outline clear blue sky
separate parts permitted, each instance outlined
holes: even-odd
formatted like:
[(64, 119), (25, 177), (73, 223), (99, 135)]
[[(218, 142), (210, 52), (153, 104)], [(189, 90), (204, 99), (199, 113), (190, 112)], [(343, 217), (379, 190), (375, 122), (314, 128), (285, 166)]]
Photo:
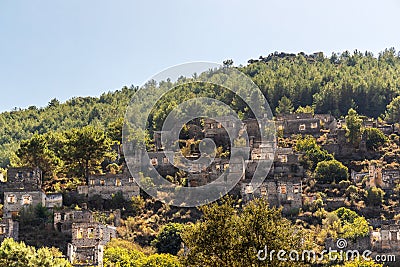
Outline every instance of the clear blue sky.
[(153, 75), (170, 66), (191, 61), (202, 61), (221, 62), (225, 59), (232, 58), (236, 65), (246, 63), (248, 59), (266, 55), (274, 51), (297, 52), (303, 51), (307, 53), (322, 51), (326, 54), (354, 49), (371, 51), (375, 54), (390, 46), (399, 49), (400, 4), (395, 0), (370, 1), (338, 0), (334, 1), (316, 0), (295, 1), (281, 0), (272, 1), (260, 0), (164, 0), (154, 1), (118, 0), (114, 1), (92, 0), (0, 0), (0, 111), (9, 110), (14, 107), (45, 106), (51, 98), (56, 98), (63, 101), (74, 96), (97, 96), (106, 91), (118, 89), (125, 85), (140, 85)]

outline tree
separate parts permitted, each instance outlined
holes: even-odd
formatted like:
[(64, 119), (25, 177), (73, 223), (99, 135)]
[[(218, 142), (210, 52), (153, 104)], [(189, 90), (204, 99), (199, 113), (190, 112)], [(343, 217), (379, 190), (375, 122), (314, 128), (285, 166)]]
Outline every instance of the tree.
[(66, 260), (61, 258), (62, 254), (58, 249), (52, 248), (48, 248), (44, 247), (37, 250), (33, 247), (25, 245), (25, 243), (21, 242), (17, 242), (10, 238), (6, 238), (0, 245), (0, 266), (28, 267), (34, 267), (38, 266), (49, 267), (68, 267), (73, 266)]
[(107, 136), (113, 141), (117, 141), (120, 143), (122, 143), (122, 131), (124, 123), (124, 119), (123, 118), (119, 118), (113, 122), (109, 124), (107, 131)]
[(145, 257), (145, 254), (135, 249), (129, 249), (121, 247), (111, 247), (107, 246), (104, 252), (104, 266), (106, 267), (117, 266), (140, 266), (140, 262), (142, 262)]
[(50, 101), (49, 100), (48, 106), (49, 108), (54, 107), (58, 107), (60, 105), (60, 101), (58, 99), (54, 98)]
[(315, 139), (311, 136), (305, 136), (307, 137), (297, 139), (295, 149), (297, 151), (304, 153), (301, 159), (301, 163), (307, 168), (311, 170), (314, 170), (319, 162), (329, 160), (333, 160), (334, 158), (332, 154), (330, 154), (325, 150), (321, 149), (321, 147), (317, 144)]
[(22, 165), (33, 167), (39, 167), (42, 171), (44, 175), (54, 175), (59, 168), (62, 164), (61, 160), (49, 147), (46, 139), (44, 135), (34, 134), (31, 139), (27, 140), (21, 142), (20, 147), (16, 153), (20, 160)]
[(182, 225), (178, 223), (168, 223), (162, 227), (161, 231), (157, 234), (156, 238), (152, 241), (152, 245), (157, 248), (157, 252), (160, 253), (168, 253), (173, 255), (177, 255), (181, 247), (182, 243), (181, 232), (182, 234), (183, 229), (183, 225)]
[(367, 191), (366, 197), (366, 201), (368, 205), (373, 206), (380, 206), (382, 203), (384, 195), (385, 194), (383, 190), (379, 188), (375, 187), (370, 187)]
[(276, 108), (276, 114), (278, 114), (283, 115), (292, 113), (294, 109), (291, 100), (287, 97), (285, 96), (284, 95), (278, 103), (278, 105)]
[(347, 208), (342, 207), (338, 209), (334, 211), (334, 212), (343, 223), (354, 223), (354, 220), (360, 216), (356, 213), (357, 212), (351, 210)]
[(154, 254), (149, 256), (144, 260), (144, 261), (140, 267), (181, 267), (181, 265), (176, 257), (173, 256), (168, 254)]
[(232, 59), (226, 59), (228, 60), (224, 60), (223, 63), (224, 67), (231, 67), (233, 64), (234, 63)]
[(225, 197), (220, 204), (216, 203), (201, 207), (203, 214), (203, 219), (185, 229), (182, 237), (188, 251), (184, 258), (184, 264), (187, 266), (305, 266), (305, 263), (289, 262), (279, 261), (275, 258), (266, 257), (265, 261), (260, 261), (257, 257), (257, 251), (266, 247), (269, 251), (276, 250), (284, 250), (289, 251), (293, 249), (300, 250), (304, 247), (301, 236), (305, 236), (301, 229), (295, 227), (286, 219), (282, 217), (280, 209), (270, 208), (265, 200), (259, 199), (253, 201), (246, 205), (242, 212), (236, 211), (234, 207), (234, 202), (231, 198)]
[(345, 119), (346, 123), (346, 126), (348, 130), (347, 135), (351, 144), (355, 146), (357, 146), (360, 140), (361, 134), (362, 120), (354, 109), (350, 108), (348, 112), (348, 114)]
[(369, 226), (367, 221), (364, 217), (360, 216), (355, 212), (349, 209), (343, 207), (327, 214), (326, 219), (323, 220), (323, 226), (328, 235), (334, 238), (342, 238), (354, 240), (357, 238), (367, 236), (369, 233)]
[(295, 112), (296, 113), (310, 113), (314, 115), (314, 107), (308, 105), (304, 107), (303, 106), (299, 106)]
[(107, 267), (121, 266), (150, 267), (179, 267), (181, 266), (177, 258), (177, 257), (167, 254), (154, 254), (147, 256), (143, 253), (143, 249), (138, 245), (134, 243), (124, 240), (114, 239), (108, 243), (105, 249), (104, 254), (104, 266)]
[(385, 116), (385, 118), (388, 122), (393, 123), (398, 123), (400, 120), (400, 95), (392, 100), (389, 105), (387, 105)]
[(343, 207), (338, 209), (334, 212), (340, 220), (341, 225), (342, 229), (340, 230), (339, 237), (344, 238), (353, 239), (353, 240), (359, 237), (366, 237), (369, 233), (369, 227), (368, 223), (364, 217), (360, 216), (355, 212), (349, 209)]
[(67, 161), (70, 166), (76, 166), (75, 170), (78, 175), (86, 178), (87, 185), (90, 171), (95, 170), (106, 157), (115, 158), (116, 154), (111, 151), (111, 142), (109, 138), (108, 139), (103, 131), (92, 126), (87, 126), (80, 129), (74, 129), (65, 133), (67, 140), (68, 140), (66, 153)]
[(387, 142), (387, 139), (383, 132), (376, 128), (367, 128), (363, 131), (366, 135), (366, 145), (368, 149), (376, 149), (381, 146)]
[(318, 163), (316, 168), (315, 171), (314, 176), (320, 184), (321, 183), (339, 183), (340, 181), (347, 180), (348, 178), (348, 168), (345, 166), (340, 162), (336, 160), (330, 160), (326, 161), (323, 161)]
[(364, 237), (368, 235), (369, 233), (369, 226), (367, 220), (363, 217), (359, 217), (355, 218), (353, 223), (344, 223), (343, 225), (341, 237), (344, 238), (353, 239), (353, 240), (359, 237)]

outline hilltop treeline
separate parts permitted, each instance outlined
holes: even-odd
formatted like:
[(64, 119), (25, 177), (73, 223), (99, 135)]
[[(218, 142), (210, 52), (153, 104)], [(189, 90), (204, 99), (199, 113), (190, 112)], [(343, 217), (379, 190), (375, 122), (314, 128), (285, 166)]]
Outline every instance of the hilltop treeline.
[(245, 73), (250, 76), (260, 88), (268, 100), (272, 110), (276, 108), (280, 99), (285, 96), (291, 100), (295, 109), (301, 106), (315, 106), (315, 113), (330, 113), (336, 116), (344, 116), (351, 107), (360, 114), (376, 118), (385, 112), (386, 107), (394, 98), (400, 94), (400, 55), (392, 48), (379, 53), (375, 58), (373, 53), (356, 51), (352, 53), (346, 51), (340, 54), (334, 53), (329, 57), (325, 57), (321, 52), (312, 55), (276, 53), (272, 54), (267, 57), (262, 57), (258, 60), (250, 60), (248, 65), (240, 69)]
[[(392, 48), (387, 49), (375, 56), (369, 52), (360, 53), (360, 51), (335, 53), (328, 57), (320, 53), (309, 55), (302, 53), (296, 54), (274, 53), (256, 60), (249, 60), (249, 65), (237, 68), (253, 79), (269, 102), (271, 109), (275, 111), (282, 99), (289, 99), (294, 110), (307, 106), (317, 113), (330, 113), (338, 117), (343, 116), (352, 108), (362, 115), (376, 118), (380, 116), (385, 117), (387, 107), (400, 93), (400, 55)], [(132, 86), (123, 88), (114, 92), (105, 93), (99, 97), (79, 97), (73, 98), (65, 103), (61, 103), (56, 99), (51, 100), (46, 107), (40, 108), (33, 106), (26, 109), (18, 109), (0, 114), (0, 167), (4, 168), (10, 165), (21, 141), (31, 138), (35, 133), (40, 134), (63, 131), (90, 125), (96, 128), (106, 130), (109, 125), (124, 116), (127, 105), (138, 88)], [(173, 90), (166, 95), (164, 101), (159, 101), (148, 120), (151, 130), (158, 129), (166, 115), (180, 102), (195, 96), (205, 96), (212, 97), (229, 104), (244, 117), (250, 116), (247, 106), (228, 91), (211, 86), (197, 90), (195, 84), (181, 85), (185, 93), (180, 90)], [(158, 84), (150, 82), (144, 88), (170, 87), (170, 80)], [(391, 118), (397, 118), (400, 100), (391, 105)], [(211, 79), (223, 79), (223, 73), (207, 74), (214, 75)], [(182, 83), (191, 79), (181, 79), (177, 82)], [(227, 67), (231, 67), (232, 61), (228, 60)], [(142, 115), (137, 111), (138, 118)]]

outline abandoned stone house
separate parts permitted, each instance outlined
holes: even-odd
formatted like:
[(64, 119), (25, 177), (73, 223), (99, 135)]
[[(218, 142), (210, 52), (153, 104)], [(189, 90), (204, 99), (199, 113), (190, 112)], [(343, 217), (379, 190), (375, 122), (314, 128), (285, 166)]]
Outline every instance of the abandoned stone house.
[(3, 218), (15, 218), (18, 214), (21, 209), (30, 205), (35, 206), (39, 204), (45, 207), (45, 194), (42, 190), (32, 191), (18, 191), (15, 190), (11, 191), (5, 191), (4, 195)]
[(289, 114), (281, 116), (277, 116), (276, 122), (276, 129), (278, 132), (282, 132), (284, 137), (288, 137), (294, 134), (319, 135), (322, 128), (320, 119), (315, 117), (310, 113), (302, 113), (298, 114)]
[(384, 134), (389, 135), (395, 132), (395, 128), (394, 125), (390, 124), (383, 123), (377, 120), (377, 119), (370, 118), (367, 118), (363, 119), (363, 126), (366, 128), (376, 128), (383, 132)]
[(10, 168), (7, 173), (7, 181), (1, 184), (2, 191), (4, 196), (3, 203), (3, 218), (11, 218), (16, 216), (22, 208), (30, 205), (34, 206), (40, 204), (43, 206), (50, 208), (58, 207), (62, 205), (62, 194), (53, 194), (47, 196), (41, 188), (42, 172), (37, 168), (31, 168), (22, 167), (18, 168)]
[(84, 223), (99, 222), (103, 222), (111, 226), (115, 226), (116, 227), (120, 226), (121, 213), (119, 209), (112, 211), (93, 212), (93, 211), (85, 209), (79, 210), (66, 209), (54, 212), (54, 217), (53, 221), (54, 229), (60, 232), (66, 233), (70, 233), (72, 229), (72, 223)]
[(19, 228), (19, 224), (18, 222), (11, 219), (3, 219), (3, 220), (0, 224), (0, 242), (1, 242), (6, 238), (13, 238), (14, 240), (18, 240)]
[(94, 222), (94, 220), (93, 213), (89, 210), (84, 209), (82, 210), (63, 210), (55, 212), (54, 213), (54, 220), (53, 218), (54, 229), (60, 232), (66, 233), (70, 233), (72, 228), (72, 224), (75, 223)]
[(320, 120), (321, 127), (326, 130), (330, 130), (330, 132), (335, 132), (338, 127), (338, 121), (333, 115), (329, 114), (314, 114), (314, 118), (316, 118)]
[(42, 173), (39, 168), (19, 167), (14, 168), (9, 168), (7, 172), (7, 181), (4, 183), (2, 183), (2, 188), (6, 190), (9, 189), (32, 190), (41, 189), (42, 177)]
[(62, 194), (60, 193), (50, 193), (45, 195), (45, 205), (47, 208), (51, 208), (60, 207), (63, 205), (63, 201)]
[(392, 191), (400, 181), (400, 169), (385, 168), (379, 165), (378, 163), (374, 162), (370, 162), (369, 167), (369, 180), (367, 184), (368, 187), (376, 186), (381, 188), (386, 191)]
[(256, 169), (258, 165), (257, 161), (260, 159), (269, 160), (273, 160), (271, 168), (269, 172), (268, 177), (272, 179), (299, 177), (303, 178), (304, 174), (304, 168), (300, 163), (299, 158), (301, 154), (294, 152), (292, 148), (282, 148), (278, 147), (276, 149), (269, 145), (264, 148), (251, 150), (251, 159), (246, 161), (246, 167), (245, 178), (249, 179), (253, 176)]
[[(292, 148), (281, 148), (277, 147), (274, 154), (270, 154), (273, 156), (273, 163), (268, 175), (262, 184), (255, 189), (256, 185), (251, 185), (251, 179), (257, 165), (257, 160), (251, 160), (247, 161), (245, 179), (241, 185), (241, 193), (242, 197), (245, 202), (251, 199), (261, 197), (267, 199), (271, 206), (282, 206), (285, 212), (302, 207), (302, 180), (304, 177), (304, 169), (299, 160), (300, 154), (294, 152)], [(268, 150), (268, 154), (272, 152), (272, 150)]]
[(177, 168), (173, 165), (177, 163), (169, 161), (172, 159), (172, 161), (174, 160), (174, 156), (171, 157), (165, 153), (169, 153), (165, 151), (157, 151), (155, 152), (148, 152), (148, 156), (150, 161), (150, 166), (152, 166), (157, 170), (159, 174), (165, 177), (165, 176), (169, 175), (173, 176), (177, 170)]
[(236, 161), (232, 159), (215, 158), (213, 162), (208, 166), (206, 167), (201, 164), (193, 164), (193, 166), (188, 174), (188, 184), (192, 187), (204, 185), (215, 181), (219, 179), (216, 185), (220, 184), (222, 186), (227, 183), (231, 183), (233, 179), (241, 179), (244, 175), (244, 163), (240, 161)]
[(378, 231), (374, 233), (374, 237), (372, 241), (372, 245), (374, 250), (380, 252), (394, 252), (399, 253), (400, 249), (400, 225), (398, 224), (383, 224), (381, 227), (380, 231)]
[(300, 163), (299, 158), (301, 154), (297, 153), (291, 148), (279, 148), (279, 146), (276, 150), (275, 157), (273, 164), (273, 171), (271, 174), (274, 179), (281, 179), (300, 178), (300, 179), (304, 177), (304, 168)]
[(325, 249), (329, 251), (329, 249), (332, 250), (339, 250), (337, 251), (344, 250), (342, 251), (358, 250), (362, 255), (362, 252), (367, 250), (371, 250), (372, 245), (371, 242), (371, 237), (369, 233), (367, 236), (362, 237), (358, 237), (354, 239), (346, 239), (346, 247), (342, 248), (343, 247), (337, 247), (337, 245), (338, 239), (328, 238), (325, 241)]
[(298, 209), (302, 207), (302, 183), (300, 179), (282, 180), (272, 180), (266, 179), (258, 188), (253, 188), (253, 185), (250, 183), (242, 183), (242, 199), (246, 202), (256, 198), (262, 198), (266, 199), (271, 206), (279, 207), (282, 206), (284, 213), (294, 209)]
[(275, 122), (272, 120), (268, 119), (268, 117), (265, 117), (258, 120), (253, 118), (249, 118), (244, 120), (243, 119), (244, 127), (240, 133), (244, 132), (244, 129), (246, 132), (249, 140), (249, 144), (246, 144), (250, 147), (258, 147), (261, 142), (262, 136), (263, 138), (264, 139), (271, 140), (275, 139)]
[(90, 184), (83, 186), (77, 186), (78, 193), (86, 196), (90, 198), (97, 195), (104, 199), (111, 199), (113, 195), (114, 195), (120, 192), (125, 199), (130, 199), (134, 196), (139, 195), (140, 191), (139, 187), (136, 182), (134, 177), (132, 177), (126, 168), (123, 173), (117, 174), (110, 173), (97, 175), (90, 175), (88, 180)]
[(352, 169), (351, 172), (351, 181), (355, 182), (353, 183), (358, 183), (362, 182), (362, 180), (366, 177), (368, 178), (369, 177), (369, 173), (368, 171), (364, 171), (358, 172)]
[(71, 232), (72, 234), (72, 239), (67, 248), (67, 256), (69, 260), (72, 264), (83, 264), (99, 266), (103, 266), (104, 247), (112, 238), (116, 238), (116, 228), (108, 225), (104, 225), (98, 222), (81, 222), (79, 223), (73, 223)]
[(271, 142), (264, 143), (254, 144), (251, 143), (250, 148), (251, 146), (250, 155), (250, 160), (274, 160), (275, 152), (275, 144), (272, 140)]
[(330, 133), (327, 135), (327, 139), (325, 143), (320, 146), (324, 149), (330, 153), (335, 155), (336, 158), (340, 159), (347, 158), (351, 158), (355, 160), (362, 160), (366, 158), (367, 151), (366, 142), (366, 134), (362, 135), (359, 145), (356, 149), (347, 139), (346, 135), (347, 131), (343, 128), (339, 128), (334, 133)]
[(221, 146), (226, 147), (230, 146), (230, 142), (239, 136), (239, 132), (245, 127), (243, 123), (238, 119), (233, 116), (222, 116), (215, 119), (216, 120), (207, 118), (204, 121), (204, 137), (213, 139), (217, 146)]

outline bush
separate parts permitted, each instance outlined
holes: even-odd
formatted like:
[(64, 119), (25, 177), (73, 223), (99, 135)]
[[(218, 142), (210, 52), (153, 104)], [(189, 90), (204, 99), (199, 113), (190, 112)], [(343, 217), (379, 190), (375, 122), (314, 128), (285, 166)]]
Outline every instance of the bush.
[(155, 247), (157, 248), (158, 253), (167, 253), (175, 255), (177, 255), (178, 251), (180, 250), (182, 241), (181, 234), (183, 227), (184, 226), (178, 223), (169, 223), (162, 227), (161, 231), (160, 231), (155, 240), (153, 240), (151, 244)]
[(316, 179), (319, 183), (339, 183), (348, 179), (348, 169), (340, 162), (336, 160), (329, 160), (327, 161), (323, 161), (318, 163), (314, 175)]
[(385, 193), (384, 193), (382, 189), (376, 187), (372, 187), (367, 190), (366, 199), (366, 203), (371, 206), (380, 206), (382, 203), (383, 197)]
[(51, 267), (68, 267), (72, 265), (65, 259), (61, 259), (62, 253), (57, 249), (44, 247), (37, 250), (33, 247), (29, 246), (22, 242), (17, 242), (10, 238), (6, 238), (1, 244), (0, 249), (0, 266), (30, 267), (42, 266)]
[(367, 137), (366, 139), (366, 143), (367, 149), (376, 149), (386, 143), (387, 139), (383, 132), (376, 128), (366, 128), (364, 131)]
[(309, 169), (314, 170), (319, 162), (329, 160), (333, 160), (334, 158), (332, 154), (330, 154), (325, 150), (321, 149), (319, 145), (317, 144), (315, 139), (311, 136), (308, 136), (302, 139), (298, 139), (296, 143), (295, 149), (300, 152), (305, 153), (304, 154), (301, 161), (304, 166)]
[(177, 257), (171, 255), (165, 254), (153, 254), (148, 256), (145, 254), (149, 253), (145, 251), (138, 245), (134, 243), (124, 240), (117, 239), (113, 239), (107, 246), (104, 253), (104, 267), (124, 266), (147, 267), (177, 267), (181, 266), (178, 261)]

